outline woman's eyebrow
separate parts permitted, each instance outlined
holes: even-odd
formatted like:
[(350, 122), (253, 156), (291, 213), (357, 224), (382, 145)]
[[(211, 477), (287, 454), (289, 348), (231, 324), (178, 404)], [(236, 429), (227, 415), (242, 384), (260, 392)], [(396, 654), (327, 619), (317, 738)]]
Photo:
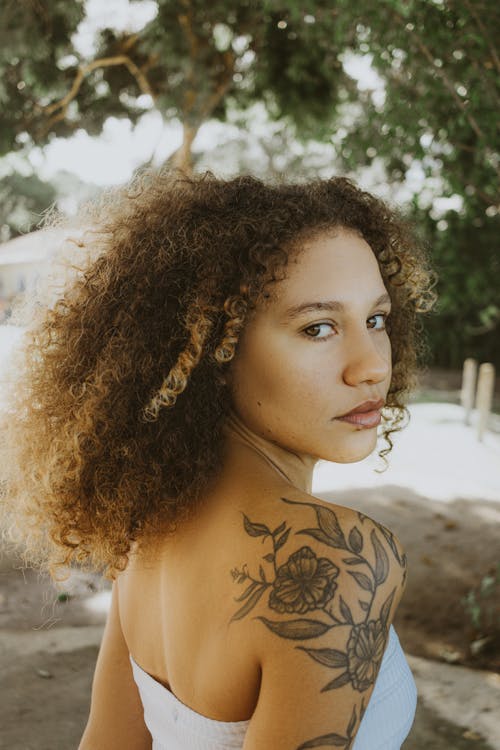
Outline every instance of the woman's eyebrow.
[[(285, 312), (284, 316), (286, 320), (291, 320), (303, 313), (324, 310), (334, 312), (345, 312), (345, 307), (343, 303), (337, 300), (329, 300), (327, 301), (323, 301), (307, 302), (289, 307)], [(377, 298), (373, 303), (372, 307), (387, 303), (391, 304), (391, 299), (388, 293), (384, 293)]]

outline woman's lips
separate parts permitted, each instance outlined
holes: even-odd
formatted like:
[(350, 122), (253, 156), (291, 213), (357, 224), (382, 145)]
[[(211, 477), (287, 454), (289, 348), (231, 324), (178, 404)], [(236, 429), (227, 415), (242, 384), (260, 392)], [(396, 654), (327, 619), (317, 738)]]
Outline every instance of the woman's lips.
[(337, 417), (336, 420), (346, 422), (364, 428), (373, 428), (379, 425), (381, 420), (381, 409), (371, 411), (354, 413), (341, 417)]

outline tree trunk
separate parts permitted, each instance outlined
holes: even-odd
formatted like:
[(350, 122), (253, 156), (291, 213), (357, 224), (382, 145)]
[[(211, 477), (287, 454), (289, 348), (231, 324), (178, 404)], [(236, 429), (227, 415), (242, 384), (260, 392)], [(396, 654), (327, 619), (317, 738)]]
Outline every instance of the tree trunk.
[(192, 174), (193, 167), (192, 162), (191, 146), (198, 131), (199, 125), (194, 126), (183, 123), (183, 140), (181, 145), (177, 151), (171, 156), (169, 160), (174, 168), (178, 168), (187, 174)]

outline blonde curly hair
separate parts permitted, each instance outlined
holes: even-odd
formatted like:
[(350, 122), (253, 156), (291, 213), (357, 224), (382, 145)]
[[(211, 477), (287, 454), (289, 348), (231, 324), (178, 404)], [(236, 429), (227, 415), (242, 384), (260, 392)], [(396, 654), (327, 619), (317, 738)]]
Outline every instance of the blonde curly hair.
[[(223, 373), (237, 351), (238, 339), (248, 315), (273, 283), (286, 276), (286, 266), (305, 238), (339, 226), (357, 231), (373, 249), (393, 305), (388, 331), (392, 343), (393, 375), (383, 416), (384, 456), (392, 449), (391, 433), (400, 429), (408, 414), (405, 404), (423, 346), (418, 314), (432, 308), (434, 279), (424, 251), (397, 212), (344, 177), (300, 183), (267, 184), (249, 175), (223, 180), (208, 173), (192, 177), (161, 170), (146, 169), (125, 186), (105, 191), (98, 199), (83, 206), (71, 224), (77, 250), (67, 266), (71, 273), (53, 303), (35, 306), (21, 346), (13, 360), (17, 378), (6, 394), (6, 408), (0, 417), (1, 496), (8, 539), (23, 541), (25, 561), (47, 570), (56, 581), (61, 568), (75, 563), (101, 572), (109, 579), (125, 568), (132, 546), (151, 543), (158, 535), (174, 534), (177, 526), (194, 514), (204, 490), (221, 465), (222, 427), (231, 404)], [(50, 225), (65, 228), (64, 218), (49, 218)]]

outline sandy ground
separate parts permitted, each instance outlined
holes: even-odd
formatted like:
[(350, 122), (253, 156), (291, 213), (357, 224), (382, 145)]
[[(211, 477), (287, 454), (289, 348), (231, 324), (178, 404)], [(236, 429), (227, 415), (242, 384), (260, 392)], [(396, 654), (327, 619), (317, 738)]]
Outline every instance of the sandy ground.
[[(484, 441), (477, 442), (474, 414), (471, 426), (464, 426), (462, 410), (456, 404), (416, 403), (411, 406), (411, 425), (394, 439), (395, 446), (390, 459), (390, 469), (383, 474), (375, 474), (376, 456), (357, 464), (344, 465), (320, 464), (315, 472), (313, 494), (359, 510), (392, 528), (405, 547), (409, 562), (408, 584), (393, 622), (418, 686), (419, 700), (415, 722), (403, 750), (500, 750), (500, 645), (497, 640), (475, 655), (469, 647), (478, 634), (466, 617), (461, 600), (488, 573), (493, 573), (500, 559), (500, 443), (499, 418), (494, 415)], [(34, 570), (22, 570), (18, 561), (4, 552), (0, 559), (0, 680), (2, 687), (0, 706), (0, 750), (76, 750), (88, 715), (92, 677), (109, 601), (109, 586), (90, 574), (75, 573), (65, 586), (62, 598), (47, 579), (40, 579)]]

